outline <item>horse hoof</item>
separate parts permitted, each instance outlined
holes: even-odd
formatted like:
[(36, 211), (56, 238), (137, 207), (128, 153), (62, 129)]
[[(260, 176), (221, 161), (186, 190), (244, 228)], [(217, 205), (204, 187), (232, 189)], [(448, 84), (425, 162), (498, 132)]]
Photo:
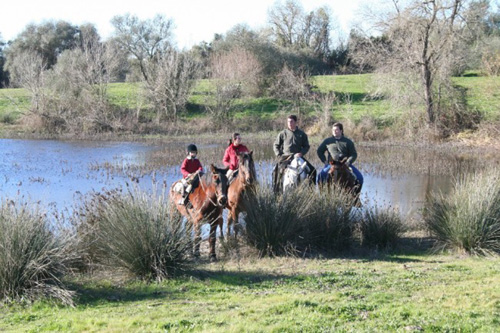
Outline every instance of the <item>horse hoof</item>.
[(217, 260), (217, 258), (215, 254), (209, 256), (211, 257), (209, 258), (210, 262), (216, 262)]

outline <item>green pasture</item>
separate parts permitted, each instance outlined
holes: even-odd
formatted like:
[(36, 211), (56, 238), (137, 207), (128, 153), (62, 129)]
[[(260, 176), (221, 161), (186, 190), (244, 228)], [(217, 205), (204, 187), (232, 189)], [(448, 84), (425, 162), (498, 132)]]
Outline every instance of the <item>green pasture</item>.
[[(337, 119), (350, 119), (356, 122), (367, 116), (375, 119), (378, 124), (390, 124), (392, 119), (398, 116), (400, 111), (394, 110), (388, 101), (379, 96), (373, 95), (376, 85), (371, 74), (361, 74), (359, 75), (335, 75), (315, 76), (311, 79), (314, 91), (335, 93), (336, 97), (332, 107), (333, 117)], [(453, 79), (456, 85), (465, 88), (466, 97), (468, 105), (471, 109), (482, 111), (487, 120), (496, 120), (500, 118), (500, 77), (464, 76)], [(139, 84), (129, 83), (111, 83), (108, 90), (110, 103), (120, 109), (136, 113), (147, 111), (149, 107), (140, 94)], [(284, 101), (263, 97), (262, 98), (244, 99), (236, 101), (235, 106), (236, 111), (235, 116), (258, 116), (271, 119), (277, 112), (288, 109), (293, 101)], [(12, 122), (21, 114), (29, 110), (30, 106), (29, 94), (23, 89), (0, 89), (0, 120), (8, 118), (4, 123)], [(203, 116), (203, 111), (211, 102), (210, 94), (213, 88), (209, 80), (199, 80), (195, 86), (187, 106), (188, 112), (182, 115), (188, 119)], [(319, 113), (322, 106), (313, 104), (299, 106), (307, 114)], [(149, 110), (145, 115), (152, 114)]]
[(119, 282), (88, 277), (74, 278), (70, 283), (77, 296), (75, 307), (67, 307), (46, 301), (28, 305), (4, 305), (0, 317), (0, 331), (21, 331), (116, 332), (121, 331), (162, 332), (330, 332), (385, 332), (389, 331), (410, 332), (492, 332), (500, 331), (500, 258), (461, 257), (454, 255), (402, 254), (359, 258), (315, 259), (290, 258), (223, 260), (217, 263), (202, 263), (184, 276), (163, 282), (150, 284), (134, 281)]

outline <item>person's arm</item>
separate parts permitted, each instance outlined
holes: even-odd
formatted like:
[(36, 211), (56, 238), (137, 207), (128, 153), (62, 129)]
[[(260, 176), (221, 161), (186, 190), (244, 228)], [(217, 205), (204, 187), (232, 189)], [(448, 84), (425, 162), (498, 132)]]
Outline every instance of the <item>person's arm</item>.
[(230, 167), (230, 147), (228, 147), (225, 152), (223, 159), (223, 165), (227, 167)]
[(283, 153), (283, 140), (282, 133), (279, 133), (274, 143), (273, 148), (274, 152), (276, 156), (281, 156)]
[(357, 157), (357, 152), (354, 144), (350, 139), (348, 142), (348, 146), (349, 156), (347, 160), (348, 165), (350, 165), (354, 163), (356, 161)]
[(188, 170), (187, 169), (188, 159), (184, 159), (181, 166), (181, 172), (184, 178), (185, 178), (190, 174)]
[(300, 153), (302, 154), (303, 157), (308, 152), (310, 148), (310, 144), (309, 143), (307, 134), (304, 133), (303, 138), (303, 140), (301, 149)]
[(317, 155), (318, 157), (324, 165), (326, 162), (325, 151), (327, 150), (326, 141), (325, 139), (320, 145), (317, 150)]

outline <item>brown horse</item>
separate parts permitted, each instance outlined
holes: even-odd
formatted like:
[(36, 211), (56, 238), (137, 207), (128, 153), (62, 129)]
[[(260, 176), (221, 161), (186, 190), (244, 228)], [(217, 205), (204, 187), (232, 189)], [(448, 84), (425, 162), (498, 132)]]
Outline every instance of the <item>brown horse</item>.
[(238, 173), (236, 177), (229, 186), (228, 191), (228, 201), (227, 206), (228, 210), (227, 229), (227, 233), (229, 236), (231, 225), (234, 225), (234, 233), (237, 234), (238, 218), (240, 212), (245, 211), (242, 202), (245, 194), (254, 187), (256, 180), (256, 173), (253, 158), (253, 151), (249, 152), (243, 152), (239, 154), (238, 169)]
[(328, 179), (327, 183), (329, 189), (334, 186), (337, 186), (343, 189), (352, 195), (354, 199), (354, 204), (358, 206), (360, 205), (359, 197), (361, 190), (361, 185), (357, 182), (355, 177), (350, 170), (348, 164), (346, 163), (347, 159), (346, 157), (340, 161), (336, 161), (332, 159), (329, 159), (329, 163), (331, 167), (328, 172)]
[(211, 164), (211, 181), (208, 182), (205, 177), (201, 178), (199, 184), (189, 195), (189, 204), (185, 206), (178, 203), (182, 195), (174, 189), (179, 181), (174, 183), (170, 190), (170, 202), (176, 205), (177, 210), (193, 224), (195, 232), (194, 255), (199, 256), (200, 252), (201, 230), (202, 223), (210, 223), (210, 229), (209, 238), (210, 252), (209, 254), (211, 261), (216, 259), (215, 247), (216, 243), (216, 232), (218, 224), (222, 234), (223, 219), (222, 215), (223, 209), (227, 204), (228, 182), (226, 175), (227, 169), (220, 169)]

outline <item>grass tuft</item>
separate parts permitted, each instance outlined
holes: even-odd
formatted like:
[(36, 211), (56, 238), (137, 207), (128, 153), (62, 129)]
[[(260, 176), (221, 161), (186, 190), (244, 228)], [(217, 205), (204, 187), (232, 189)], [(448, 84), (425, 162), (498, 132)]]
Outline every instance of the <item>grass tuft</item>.
[(0, 299), (7, 301), (21, 300), (30, 301), (45, 298), (52, 298), (67, 304), (72, 305), (73, 292), (66, 289), (60, 279), (67, 273), (72, 261), (76, 256), (74, 252), (74, 241), (73, 234), (69, 231), (59, 230), (54, 226), (55, 222), (50, 222), (44, 213), (26, 203), (15, 203), (11, 201), (5, 200), (0, 203)]
[(405, 230), (403, 222), (399, 214), (396, 210), (376, 208), (368, 208), (362, 213), (358, 224), (359, 228), (361, 244), (369, 248), (386, 249), (395, 247), (401, 235)]
[(147, 193), (138, 189), (134, 189), (126, 194), (114, 193), (108, 196), (96, 195), (99, 202), (87, 207), (96, 207), (96, 211), (86, 214), (92, 218), (90, 220), (82, 219), (80, 230), (87, 230), (81, 237), (88, 241), (94, 238), (87, 235), (95, 235), (95, 241), (91, 244), (87, 244), (87, 248), (92, 248), (93, 252), (89, 257), (95, 257), (99, 263), (125, 270), (134, 276), (146, 280), (155, 280), (160, 281), (170, 277), (187, 267), (187, 255), (191, 249), (192, 243), (190, 239), (191, 232), (190, 226), (185, 224), (182, 218), (169, 204), (164, 193), (159, 195)]
[(425, 222), (432, 235), (436, 238), (440, 247), (445, 248), (455, 248), (471, 254), (483, 255), (500, 254), (500, 170), (496, 169), (487, 173), (478, 173), (465, 176), (457, 180), (455, 187), (451, 194), (443, 193), (436, 194), (431, 198), (424, 214)]

